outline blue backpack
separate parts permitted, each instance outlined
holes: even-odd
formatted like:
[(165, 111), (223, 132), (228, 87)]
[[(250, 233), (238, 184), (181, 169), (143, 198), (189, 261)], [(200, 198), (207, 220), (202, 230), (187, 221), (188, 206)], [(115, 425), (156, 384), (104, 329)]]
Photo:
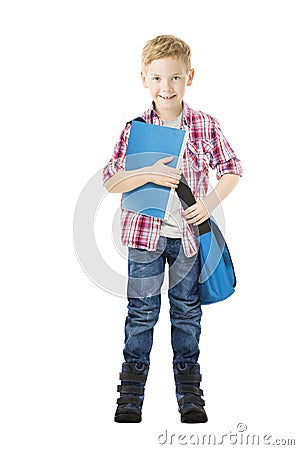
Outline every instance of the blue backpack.
[[(202, 305), (214, 303), (224, 300), (234, 293), (236, 284), (236, 278), (232, 261), (226, 242), (221, 232), (214, 219), (212, 217), (198, 226), (194, 226), (194, 233), (198, 236), (199, 246), (199, 253), (198, 255), (200, 268), (199, 289), (199, 294), (200, 300)], [(184, 209), (196, 203), (196, 201), (189, 186), (183, 174), (181, 180), (176, 190)]]

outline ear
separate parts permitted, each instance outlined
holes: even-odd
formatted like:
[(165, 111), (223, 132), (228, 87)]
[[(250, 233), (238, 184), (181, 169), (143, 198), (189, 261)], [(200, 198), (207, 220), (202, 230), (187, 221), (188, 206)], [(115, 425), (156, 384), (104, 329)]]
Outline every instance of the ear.
[(187, 84), (187, 86), (191, 86), (194, 76), (194, 69), (191, 69), (188, 75)]
[(146, 75), (143, 70), (142, 72), (141, 70), (141, 79), (144, 87), (147, 88), (148, 88), (148, 84), (146, 79)]

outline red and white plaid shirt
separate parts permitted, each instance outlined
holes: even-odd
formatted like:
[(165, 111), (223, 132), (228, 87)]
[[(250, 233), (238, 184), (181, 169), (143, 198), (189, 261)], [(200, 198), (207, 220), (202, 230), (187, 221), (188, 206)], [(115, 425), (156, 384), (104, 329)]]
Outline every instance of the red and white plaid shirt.
[[(209, 181), (209, 167), (216, 170), (217, 179), (226, 174), (233, 174), (242, 175), (242, 166), (223, 134), (217, 121), (214, 117), (200, 111), (193, 111), (184, 101), (183, 105), (182, 124), (181, 128), (186, 129), (189, 134), (186, 147), (183, 155), (181, 169), (191, 189), (196, 200), (204, 198), (207, 192)], [(121, 240), (123, 245), (152, 251), (156, 249), (160, 233), (162, 221), (158, 218), (146, 216), (141, 214), (122, 209), (121, 222)], [(105, 182), (118, 171), (125, 170), (126, 153), (131, 124), (127, 124), (122, 132), (119, 140), (114, 149), (113, 155), (103, 170), (103, 182)], [(191, 258), (198, 250), (198, 241), (192, 230), (193, 227), (183, 220), (182, 243), (185, 255)], [(162, 121), (155, 111), (153, 106), (143, 114), (142, 118), (148, 123), (162, 126)]]

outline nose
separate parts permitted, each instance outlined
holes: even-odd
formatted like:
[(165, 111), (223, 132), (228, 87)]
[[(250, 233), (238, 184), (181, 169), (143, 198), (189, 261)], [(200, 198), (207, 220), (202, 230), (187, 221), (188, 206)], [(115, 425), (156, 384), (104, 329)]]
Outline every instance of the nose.
[(166, 78), (162, 80), (162, 91), (163, 91), (167, 92), (171, 90), (171, 88), (169, 80)]

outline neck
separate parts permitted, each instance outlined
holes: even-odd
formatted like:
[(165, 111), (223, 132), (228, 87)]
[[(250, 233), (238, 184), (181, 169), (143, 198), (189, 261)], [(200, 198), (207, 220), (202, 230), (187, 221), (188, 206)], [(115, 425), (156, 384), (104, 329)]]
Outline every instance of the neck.
[(156, 105), (154, 105), (154, 108), (157, 113), (163, 122), (164, 121), (170, 121), (176, 119), (181, 113), (183, 108), (181, 106), (178, 108), (171, 110), (161, 110), (156, 107)]

